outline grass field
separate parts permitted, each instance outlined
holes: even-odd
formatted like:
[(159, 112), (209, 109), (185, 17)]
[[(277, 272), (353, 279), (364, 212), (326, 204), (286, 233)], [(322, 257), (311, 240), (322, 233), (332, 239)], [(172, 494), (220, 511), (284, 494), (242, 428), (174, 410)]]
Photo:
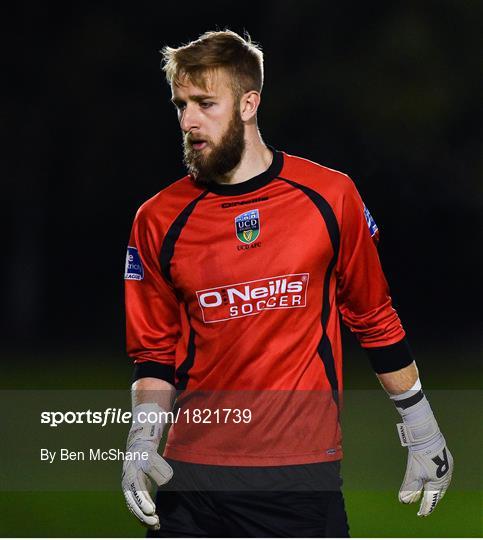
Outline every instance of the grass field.
[[(110, 492), (84, 492), (80, 493), (58, 492), (1, 493), (2, 519), (0, 525), (0, 535), (6, 537), (142, 537), (145, 533), (124, 506), (123, 496), (120, 491)], [(482, 505), (481, 494), (474, 492), (450, 491), (433, 515), (427, 518), (416, 517), (417, 507), (400, 505), (397, 501), (394, 492), (379, 492), (346, 490), (345, 495), (351, 535), (355, 537), (480, 537), (482, 533)]]
[[(458, 360), (458, 351), (427, 349), (423, 380), (432, 404), (455, 458), (456, 465), (453, 485), (434, 513), (429, 518), (418, 518), (416, 505), (404, 506), (397, 501), (397, 491), (405, 469), (405, 450), (399, 446), (394, 424), (398, 419), (397, 414), (377, 385), (363, 354), (355, 350), (348, 353), (352, 362), (346, 374), (346, 390), (343, 418), (345, 457), (343, 463), (344, 490), (352, 537), (481, 537), (483, 532), (482, 517), (481, 449), (482, 401), (480, 373), (476, 370), (457, 370), (450, 377), (440, 369), (430, 369), (450, 354)], [(26, 363), (14, 358), (7, 366), (0, 393), (3, 409), (1, 432), (2, 443), (1, 448), (3, 469), (0, 473), (0, 536), (7, 537), (142, 537), (145, 533), (127, 510), (119, 486), (119, 463), (109, 464), (96, 469), (40, 467), (38, 463), (38, 449), (44, 435), (38, 425), (38, 414), (28, 420), (29, 412), (50, 396), (48, 389), (68, 391), (74, 411), (82, 389), (89, 389), (109, 395), (109, 389), (117, 395), (130, 384), (130, 364), (123, 358), (95, 356), (69, 355), (69, 367), (66, 373), (64, 357), (29, 359), (29, 377), (23, 377)], [(60, 444), (73, 435), (67, 429), (55, 432), (56, 441)], [(127, 429), (121, 425), (115, 434), (117, 444), (121, 445)], [(36, 389), (41, 389), (37, 403), (33, 404)], [(95, 370), (86, 368), (86, 361), (96, 366)], [(64, 369), (51, 369), (55, 365)]]

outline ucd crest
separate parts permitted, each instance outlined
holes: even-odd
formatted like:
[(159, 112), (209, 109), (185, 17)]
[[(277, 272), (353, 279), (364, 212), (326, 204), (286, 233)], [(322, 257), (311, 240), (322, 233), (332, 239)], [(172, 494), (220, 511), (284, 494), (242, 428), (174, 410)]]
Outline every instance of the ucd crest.
[(258, 209), (254, 209), (239, 215), (235, 217), (235, 225), (237, 238), (242, 242), (246, 244), (250, 244), (257, 239), (260, 233), (260, 218)]

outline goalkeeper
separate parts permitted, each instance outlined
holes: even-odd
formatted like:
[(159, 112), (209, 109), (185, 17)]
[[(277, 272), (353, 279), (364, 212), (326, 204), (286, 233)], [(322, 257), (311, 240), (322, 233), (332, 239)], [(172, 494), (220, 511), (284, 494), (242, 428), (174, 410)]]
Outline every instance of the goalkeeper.
[[(149, 459), (124, 463), (122, 485), (129, 510), (149, 529), (149, 536), (180, 537), (347, 537), (349, 533), (340, 480), (342, 452), (340, 418), (342, 383), (342, 352), (339, 316), (358, 338), (385, 390), (402, 417), (397, 429), (402, 445), (408, 449), (408, 461), (398, 500), (406, 504), (420, 501), (418, 515), (428, 516), (443, 497), (451, 479), (453, 459), (422, 388), (401, 322), (392, 303), (377, 251), (378, 228), (349, 176), (265, 145), (256, 122), (263, 81), (263, 55), (257, 44), (230, 31), (208, 32), (185, 47), (164, 49), (164, 66), (183, 137), (184, 160), (189, 174), (161, 191), (138, 209), (130, 237), (125, 269), (128, 354), (134, 359), (133, 424), (128, 439), (128, 451), (146, 451)], [(162, 458), (157, 450), (165, 427), (160, 413), (172, 411), (174, 401), (177, 421), (171, 426)], [(153, 423), (140, 422), (145, 417), (162, 419)]]

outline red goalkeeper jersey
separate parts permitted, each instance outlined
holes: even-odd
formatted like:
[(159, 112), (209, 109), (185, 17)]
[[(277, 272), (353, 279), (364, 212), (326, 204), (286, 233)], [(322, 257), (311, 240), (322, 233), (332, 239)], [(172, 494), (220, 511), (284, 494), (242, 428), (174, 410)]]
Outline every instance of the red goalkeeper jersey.
[(379, 231), (349, 176), (297, 157), (273, 150), (274, 159), (267, 171), (249, 180), (235, 185), (219, 184), (197, 185), (189, 175), (177, 181), (140, 206), (132, 228), (125, 268), (128, 354), (135, 360), (135, 378), (154, 376), (171, 382), (178, 390), (175, 420), (169, 434), (164, 456), (183, 461), (219, 465), (287, 465), (334, 460), (342, 458), (339, 418), (342, 386), (342, 356), (339, 314), (369, 353), (376, 372), (394, 371), (412, 363), (398, 315), (393, 307), (374, 241)]

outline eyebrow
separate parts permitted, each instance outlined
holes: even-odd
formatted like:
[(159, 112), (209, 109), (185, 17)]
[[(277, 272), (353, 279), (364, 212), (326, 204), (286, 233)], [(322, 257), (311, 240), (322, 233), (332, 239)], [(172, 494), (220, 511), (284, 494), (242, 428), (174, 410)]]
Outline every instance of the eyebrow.
[[(214, 99), (215, 97), (214, 95), (204, 94), (199, 94), (195, 95), (192, 95), (188, 96), (188, 100), (189, 99), (198, 103), (199, 103), (207, 99)], [(178, 105), (185, 103), (185, 101), (181, 99), (177, 98), (172, 98), (171, 101), (173, 104)]]

